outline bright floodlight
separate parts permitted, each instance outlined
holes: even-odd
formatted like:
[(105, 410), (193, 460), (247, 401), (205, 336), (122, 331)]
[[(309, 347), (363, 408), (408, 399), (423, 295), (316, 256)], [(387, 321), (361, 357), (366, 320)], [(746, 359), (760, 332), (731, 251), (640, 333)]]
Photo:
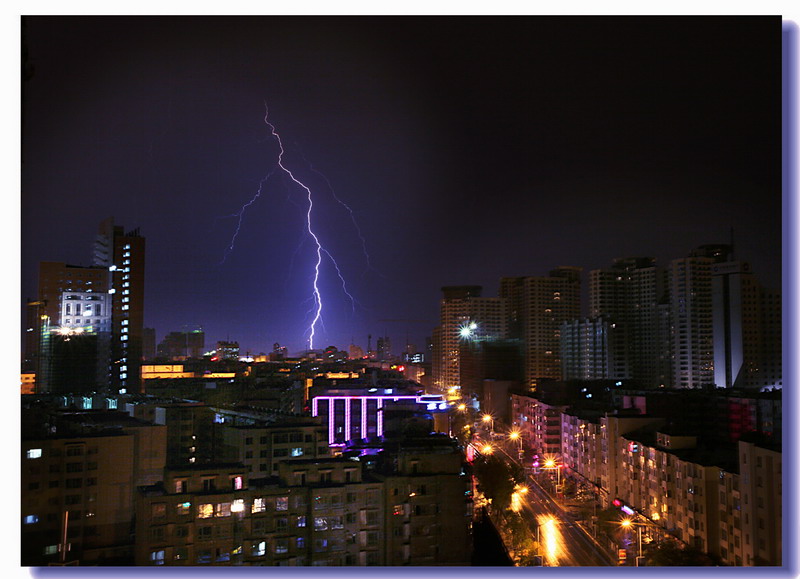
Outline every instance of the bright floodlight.
[(545, 467), (548, 468), (554, 468), (555, 466), (555, 461), (552, 459), (547, 459), (545, 462)]
[(469, 326), (465, 326), (460, 329), (460, 336), (463, 338), (469, 338), (472, 333), (472, 331)]
[(514, 440), (518, 439), (520, 435), (518, 431), (511, 431), (509, 434), (509, 438), (513, 440)]
[(632, 521), (629, 519), (623, 519), (620, 524), (624, 527), (626, 528), (631, 526), (632, 525)]
[(491, 415), (488, 414), (484, 414), (482, 417), (483, 422), (488, 422), (492, 419)]

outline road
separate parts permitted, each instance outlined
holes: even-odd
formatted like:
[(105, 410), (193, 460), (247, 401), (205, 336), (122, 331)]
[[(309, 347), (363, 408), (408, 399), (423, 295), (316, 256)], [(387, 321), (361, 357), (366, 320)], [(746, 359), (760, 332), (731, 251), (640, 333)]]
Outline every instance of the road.
[(544, 566), (609, 566), (614, 564), (607, 555), (582, 528), (549, 497), (533, 479), (529, 479), (528, 484), (530, 491), (526, 496), (526, 500), (522, 512), (536, 534), (538, 530)]
[[(596, 543), (593, 538), (541, 488), (534, 478), (529, 476), (526, 485), (530, 489), (521, 504), (520, 512), (528, 522), (534, 537), (538, 536), (543, 564), (547, 566), (616, 566), (616, 562)], [(493, 433), (486, 432), (482, 438), (486, 442), (474, 441), (478, 447), (487, 444), (492, 446), (492, 452), (497, 453), (510, 463), (518, 463), (517, 445)]]

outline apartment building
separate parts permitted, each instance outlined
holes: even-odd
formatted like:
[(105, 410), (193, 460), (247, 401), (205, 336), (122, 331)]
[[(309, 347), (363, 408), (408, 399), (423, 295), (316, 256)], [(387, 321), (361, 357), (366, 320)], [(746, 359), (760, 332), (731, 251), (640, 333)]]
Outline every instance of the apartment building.
[(330, 448), (328, 444), (328, 432), (319, 418), (301, 417), (283, 417), (270, 422), (243, 423), (226, 414), (223, 423), (216, 426), (219, 455), (224, 462), (236, 462), (244, 465), (250, 479), (277, 475), (280, 462), (331, 457)]
[(165, 428), (132, 418), (121, 412), (87, 412), (51, 413), (47, 416), (26, 416), (30, 423), (23, 434), (21, 475), (22, 483), (22, 564), (28, 566), (56, 564), (80, 560), (81, 564), (113, 565), (132, 563), (132, 532), (135, 489), (139, 485), (151, 484), (160, 478), (165, 462)]

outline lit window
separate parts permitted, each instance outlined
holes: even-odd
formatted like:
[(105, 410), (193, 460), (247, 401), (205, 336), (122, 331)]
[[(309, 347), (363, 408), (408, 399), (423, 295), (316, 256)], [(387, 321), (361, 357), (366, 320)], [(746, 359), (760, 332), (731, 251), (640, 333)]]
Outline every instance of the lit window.
[(51, 545), (45, 547), (44, 552), (45, 555), (49, 555), (56, 554), (58, 551), (58, 545)]
[(150, 553), (150, 559), (153, 565), (164, 565), (164, 560), (165, 550), (157, 550), (159, 551), (154, 551)]
[(266, 502), (264, 498), (255, 498), (251, 508), (251, 512), (254, 513), (262, 512), (266, 511)]
[(243, 477), (241, 476), (235, 476), (231, 478), (232, 483), (232, 486), (234, 490), (241, 490), (243, 487)]
[(291, 451), (291, 455), (292, 457), (296, 457), (303, 456), (303, 449), (302, 447), (298, 447), (296, 448), (292, 448)]
[(41, 457), (42, 455), (42, 449), (38, 448), (36, 449), (30, 449), (28, 450), (26, 455), (28, 459), (36, 459)]
[(129, 309), (129, 305), (122, 305), (121, 309), (123, 310), (127, 310)]
[(276, 500), (276, 504), (275, 508), (279, 511), (283, 511), (288, 510), (288, 497), (277, 497)]
[(215, 517), (226, 517), (231, 515), (231, 502), (226, 502), (224, 503), (218, 503), (216, 506)]
[(25, 516), (24, 521), (25, 524), (32, 524), (37, 523), (39, 519), (37, 515), (27, 515), (29, 516)]
[(179, 515), (186, 515), (190, 514), (191, 504), (191, 502), (184, 502), (182, 503), (178, 503), (176, 507), (177, 513)]
[(238, 512), (244, 512), (245, 507), (243, 499), (237, 499), (232, 502), (230, 510), (232, 512), (240, 513)]
[(198, 508), (198, 518), (210, 518), (213, 516), (214, 508), (213, 504), (201, 504)]
[(266, 551), (266, 541), (262, 541), (257, 543), (253, 543), (252, 548), (252, 556), (261, 556), (265, 555)]

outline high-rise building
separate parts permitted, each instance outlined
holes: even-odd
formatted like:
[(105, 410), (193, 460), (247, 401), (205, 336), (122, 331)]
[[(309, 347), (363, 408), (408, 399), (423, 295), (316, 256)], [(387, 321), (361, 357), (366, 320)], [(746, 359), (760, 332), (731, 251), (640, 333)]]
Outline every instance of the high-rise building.
[(143, 328), (143, 360), (154, 360), (156, 357), (156, 330), (153, 328)]
[(161, 358), (166, 358), (170, 360), (185, 360), (189, 358), (201, 358), (204, 353), (205, 342), (203, 329), (198, 327), (190, 331), (185, 330), (172, 332), (166, 335), (164, 339), (158, 346), (158, 356)]
[(625, 380), (629, 378), (627, 359), (625, 355), (626, 349), (625, 331), (623, 326), (603, 316), (592, 318), (576, 319), (563, 323), (561, 329), (561, 346), (562, 372), (564, 380), (601, 380), (606, 379)]
[(670, 344), (658, 331), (659, 304), (664, 300), (667, 293), (666, 276), (664, 271), (656, 267), (654, 259), (649, 257), (631, 257), (615, 260), (610, 268), (593, 270), (589, 274), (589, 313), (591, 317), (603, 316), (624, 335), (623, 349), (618, 352), (626, 361), (630, 378), (645, 386), (657, 386), (664, 383), (662, 371), (658, 361), (669, 357)]
[(672, 331), (673, 386), (680, 388), (694, 388), (714, 385), (714, 362), (712, 296), (712, 265), (723, 263), (728, 260), (731, 249), (729, 245), (704, 245), (694, 250), (686, 257), (673, 260), (670, 265), (669, 274), (669, 288)]
[(481, 286), (448, 286), (442, 288), (443, 297), (440, 303), (440, 324), (434, 331), (432, 367), (434, 387), (442, 391), (461, 386), (460, 367), (460, 343), (465, 340), (502, 339), (506, 337), (507, 328), (505, 299), (481, 297)]
[(508, 330), (510, 338), (520, 339), (523, 344), (525, 374), (524, 378), (526, 387), (533, 388), (543, 379), (561, 379), (560, 331), (564, 322), (580, 317), (580, 267), (557, 267), (546, 277), (502, 277), (500, 284), (500, 297), (506, 300), (509, 314)]
[(108, 291), (111, 298), (111, 340), (108, 372), (111, 389), (119, 391), (139, 391), (141, 387), (139, 371), (143, 357), (144, 281), (145, 253), (145, 238), (141, 236), (138, 229), (125, 233), (123, 227), (114, 225), (113, 218), (109, 218), (100, 223), (94, 246), (93, 264), (106, 268), (110, 274), (110, 287)]
[(714, 350), (714, 382), (717, 387), (762, 388), (782, 387), (781, 338), (781, 318), (780, 293), (768, 290), (760, 285), (752, 273), (748, 264), (739, 260), (713, 264), (711, 273)]
[(30, 339), (26, 345), (32, 351), (31, 360), (35, 365), (37, 392), (91, 391), (107, 386), (108, 355), (111, 339), (112, 320), (109, 291), (109, 274), (106, 268), (77, 266), (58, 262), (41, 262), (39, 269), (39, 299), (29, 304)]
[(240, 350), (238, 342), (226, 341), (218, 341), (216, 347), (216, 353), (212, 360), (218, 359), (219, 360), (239, 360)]
[(391, 348), (391, 341), (388, 336), (384, 336), (377, 339), (377, 350), (378, 360), (383, 361), (388, 361), (392, 359)]

